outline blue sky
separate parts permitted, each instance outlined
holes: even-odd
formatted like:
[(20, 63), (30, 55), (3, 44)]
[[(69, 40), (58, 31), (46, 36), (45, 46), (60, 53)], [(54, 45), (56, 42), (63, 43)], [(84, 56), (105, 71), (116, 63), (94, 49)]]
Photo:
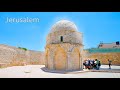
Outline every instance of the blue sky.
[[(0, 44), (4, 44), (12, 46), (17, 46), (15, 47), (21, 46), (19, 47), (24, 47), (31, 50), (44, 51), (44, 49), (46, 42), (46, 37), (47, 35), (50, 31), (50, 29), (54, 23), (62, 19), (67, 19), (74, 22), (78, 28), (79, 32), (82, 32), (83, 34), (83, 39), (84, 47), (85, 49), (90, 48), (97, 47), (101, 40), (104, 43), (109, 43), (113, 42), (120, 41), (120, 12), (0, 12)], [(10, 18), (23, 18), (27, 17), (32, 18), (39, 18), (40, 20), (40, 22), (26, 23), (7, 23), (5, 22), (7, 17)]]

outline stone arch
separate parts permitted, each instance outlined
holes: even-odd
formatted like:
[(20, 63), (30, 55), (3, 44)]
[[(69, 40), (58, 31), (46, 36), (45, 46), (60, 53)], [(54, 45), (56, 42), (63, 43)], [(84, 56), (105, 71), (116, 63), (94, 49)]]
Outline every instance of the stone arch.
[(71, 58), (72, 62), (71, 60), (72, 64), (72, 69), (75, 70), (79, 70), (80, 68), (81, 63), (80, 65), (81, 61), (80, 63), (80, 52), (78, 48), (74, 48), (72, 52), (71, 51), (71, 56), (72, 60)]
[(46, 58), (45, 62), (46, 60), (45, 64), (47, 68), (51, 67), (49, 65), (50, 53), (49, 49), (46, 49), (46, 53), (45, 58), (46, 56), (45, 60)]
[(57, 47), (56, 52), (55, 50), (54, 63), (54, 68), (57, 70), (66, 70), (67, 58), (66, 52), (65, 52), (64, 48), (60, 47)]

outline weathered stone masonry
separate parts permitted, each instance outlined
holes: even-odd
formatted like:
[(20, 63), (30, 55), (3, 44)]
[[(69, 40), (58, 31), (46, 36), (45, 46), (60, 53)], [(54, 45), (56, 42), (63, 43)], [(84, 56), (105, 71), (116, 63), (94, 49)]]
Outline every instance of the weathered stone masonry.
[(108, 59), (110, 59), (111, 60), (113, 65), (120, 65), (120, 52), (108, 52), (104, 53), (100, 52), (102, 53), (99, 52), (95, 53), (91, 53), (86, 50), (84, 50), (84, 55), (83, 53), (84, 57), (83, 55), (84, 59), (84, 60), (89, 59), (99, 59), (100, 60), (102, 64), (108, 64)]
[(35, 51), (29, 50), (26, 51), (18, 48), (5, 45), (0, 45), (0, 63), (4, 63), (13, 65), (17, 65), (30, 64), (44, 64), (44, 52)]
[(49, 69), (54, 70), (78, 70), (82, 69), (82, 56), (83, 46), (82, 42), (83, 42), (82, 40), (83, 36), (82, 38), (82, 33), (78, 32), (77, 29), (76, 25), (72, 22), (65, 20), (61, 20), (54, 24), (51, 30), (46, 39), (46, 45), (45, 50), (46, 48), (45, 54), (45, 58), (46, 62), (45, 66)]

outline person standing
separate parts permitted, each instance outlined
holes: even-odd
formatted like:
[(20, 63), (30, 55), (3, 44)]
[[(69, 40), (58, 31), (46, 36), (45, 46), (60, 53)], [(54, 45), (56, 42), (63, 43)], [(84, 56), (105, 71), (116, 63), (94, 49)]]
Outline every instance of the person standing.
[(94, 61), (92, 60), (90, 60), (91, 68), (92, 70), (94, 66)]
[(98, 61), (99, 60), (95, 59), (95, 69), (98, 70)]
[(110, 68), (111, 70), (111, 65), (112, 61), (108, 59), (109, 70)]
[(99, 59), (98, 67), (98, 71), (100, 69), (101, 63)]
[(86, 67), (86, 59), (83, 63), (83, 69), (87, 68)]

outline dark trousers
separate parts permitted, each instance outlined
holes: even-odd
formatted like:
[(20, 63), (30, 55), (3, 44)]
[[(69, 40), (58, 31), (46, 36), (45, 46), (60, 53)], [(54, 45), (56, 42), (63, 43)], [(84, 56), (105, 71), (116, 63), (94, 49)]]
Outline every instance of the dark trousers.
[(109, 69), (111, 69), (111, 64), (109, 64)]

